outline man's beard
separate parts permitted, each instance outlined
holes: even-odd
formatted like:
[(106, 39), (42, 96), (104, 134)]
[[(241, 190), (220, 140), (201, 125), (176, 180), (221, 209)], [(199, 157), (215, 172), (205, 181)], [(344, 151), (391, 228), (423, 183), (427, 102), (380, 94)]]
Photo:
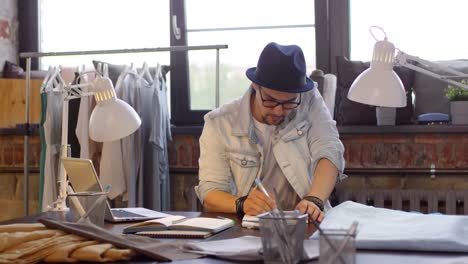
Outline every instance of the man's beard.
[(278, 125), (282, 123), (285, 119), (285, 117), (283, 116), (279, 116), (268, 114), (267, 114), (263, 116), (262, 115), (263, 123), (270, 125)]

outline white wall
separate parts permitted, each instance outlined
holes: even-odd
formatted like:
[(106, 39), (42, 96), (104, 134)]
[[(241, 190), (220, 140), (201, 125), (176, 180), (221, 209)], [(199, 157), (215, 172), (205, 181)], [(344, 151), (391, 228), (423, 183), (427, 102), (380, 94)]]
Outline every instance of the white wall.
[(17, 13), (17, 0), (0, 0), (0, 71), (3, 71), (3, 66), (6, 59), (12, 62), (17, 63), (17, 52), (18, 48), (17, 37), (18, 20)]

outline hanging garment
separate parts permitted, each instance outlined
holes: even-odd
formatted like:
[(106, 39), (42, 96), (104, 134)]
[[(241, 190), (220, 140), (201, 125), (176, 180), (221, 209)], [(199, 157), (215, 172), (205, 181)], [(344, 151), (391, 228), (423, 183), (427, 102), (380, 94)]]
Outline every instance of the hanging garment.
[[(71, 153), (69, 153), (71, 157), (78, 158), (80, 157), (80, 146), (79, 141), (75, 132), (77, 126), (78, 120), (79, 110), (81, 102), (81, 98), (76, 98), (68, 101), (69, 105), (68, 116), (68, 133), (67, 137), (69, 142), (67, 142), (70, 147)], [(74, 78), (70, 84), (75, 85), (79, 83), (79, 73), (74, 71)]]
[[(80, 147), (80, 158), (89, 159), (93, 159), (94, 156), (97, 150), (97, 143), (93, 141), (89, 138), (89, 122), (92, 111), (96, 103), (93, 96), (81, 96), (76, 127), (75, 133), (79, 143)], [(86, 75), (82, 75), (80, 78), (80, 83), (84, 84), (93, 81)], [(89, 87), (87, 86), (80, 87), (83, 94), (89, 93)]]
[[(124, 175), (126, 183), (126, 192), (124, 193), (123, 200), (127, 201), (128, 207), (137, 207), (137, 187), (141, 179), (139, 179), (139, 174), (141, 162), (141, 130), (137, 129), (135, 132), (120, 140), (121, 144), (122, 162), (124, 171)], [(136, 85), (138, 76), (135, 71), (131, 70), (129, 71), (124, 71), (119, 77), (116, 83), (116, 93), (117, 97), (126, 102), (141, 116), (140, 111), (139, 99), (140, 97), (140, 90)]]
[[(104, 186), (109, 185), (111, 186), (108, 196), (110, 199), (114, 199), (120, 195), (124, 195), (122, 200), (127, 200), (129, 185), (133, 186), (134, 182), (130, 182), (130, 178), (135, 174), (134, 170), (136, 169), (134, 162), (136, 155), (133, 147), (137, 138), (134, 133), (122, 139), (117, 140), (110, 142), (106, 142), (103, 144), (102, 153), (100, 164), (100, 176), (101, 182)], [(134, 87), (136, 83), (135, 78), (136, 73), (127, 69), (122, 72), (117, 81), (115, 89), (116, 91), (116, 96), (121, 100), (123, 95), (125, 100), (133, 101), (133, 95), (129, 95), (129, 93), (133, 93), (137, 87)], [(133, 197), (135, 196), (134, 191), (136, 188), (131, 187), (132, 206), (135, 201)], [(126, 77), (128, 81), (124, 81)], [(122, 146), (124, 146), (124, 150), (122, 150)]]
[(170, 185), (167, 142), (172, 140), (170, 128), (170, 119), (167, 100), (167, 87), (161, 72), (161, 67), (158, 63), (155, 79), (155, 83), (156, 81), (153, 101), (155, 104), (155, 111), (156, 115), (153, 124), (150, 137), (150, 142), (152, 142), (156, 148), (155, 152), (157, 153), (155, 161), (159, 173), (160, 185), (161, 210), (165, 211), (170, 210)]
[(41, 99), (41, 109), (40, 132), (41, 144), (40, 163), (39, 186), (39, 200), (38, 211), (39, 213), (43, 211), (42, 205), (43, 201), (44, 183), (46, 152), (47, 145), (46, 144), (44, 126), (47, 110), (47, 95), (45, 92), (47, 89), (47, 84), (49, 80), (55, 69), (51, 67), (49, 67), (48, 71), (41, 85), (40, 91)]
[(61, 140), (62, 123), (62, 108), (64, 99), (66, 95), (58, 86), (53, 89), (49, 89), (45, 91), (46, 95), (47, 107), (45, 121), (43, 125), (45, 138), (46, 152), (45, 150), (44, 173), (44, 180), (42, 200), (42, 211), (48, 210), (47, 206), (52, 204), (57, 198), (57, 184), (59, 172), (59, 164)]
[(142, 192), (144, 201), (144, 207), (150, 208), (154, 210), (170, 210), (170, 185), (168, 169), (167, 146), (168, 135), (170, 137), (170, 131), (168, 115), (166, 88), (164, 80), (161, 73), (161, 67), (158, 65), (151, 84), (147, 83), (142, 86), (142, 94), (144, 90), (145, 95), (142, 95), (142, 139), (144, 151), (143, 164), (143, 172), (142, 176), (143, 180)]

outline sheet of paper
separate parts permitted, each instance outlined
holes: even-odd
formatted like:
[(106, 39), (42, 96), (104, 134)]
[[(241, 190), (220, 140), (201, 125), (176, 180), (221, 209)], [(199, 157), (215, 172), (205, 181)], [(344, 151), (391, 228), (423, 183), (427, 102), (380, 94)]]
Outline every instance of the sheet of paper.
[(125, 210), (134, 213), (144, 215), (150, 217), (160, 218), (165, 217), (171, 216), (171, 215), (164, 213), (148, 209), (140, 207), (135, 207), (137, 208), (125, 208)]
[[(261, 237), (251, 236), (243, 236), (237, 238), (221, 240), (217, 240), (202, 242), (190, 242), (183, 245), (184, 249), (189, 252), (211, 255), (226, 259), (247, 261), (260, 260), (264, 259), (261, 254), (262, 246)], [(304, 240), (304, 251), (305, 255), (303, 260), (309, 260), (318, 258), (319, 252), (318, 241), (314, 240)]]
[(192, 229), (209, 230), (213, 232), (217, 232), (221, 230), (223, 230), (234, 225), (234, 224), (233, 220), (229, 219), (223, 219), (203, 217), (198, 217), (194, 218), (191, 218), (176, 224), (172, 224), (171, 228), (176, 229)]
[(187, 218), (184, 216), (177, 216), (173, 215), (175, 216), (170, 216), (162, 218), (148, 220), (141, 222), (136, 223), (128, 226), (127, 228), (132, 228), (137, 227), (146, 226), (154, 224), (156, 225), (161, 224), (159, 225), (169, 226), (182, 220)]

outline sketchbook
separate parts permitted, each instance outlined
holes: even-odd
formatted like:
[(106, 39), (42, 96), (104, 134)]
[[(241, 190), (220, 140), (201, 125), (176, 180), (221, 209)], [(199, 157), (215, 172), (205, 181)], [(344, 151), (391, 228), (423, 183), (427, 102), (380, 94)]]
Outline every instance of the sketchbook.
[(205, 238), (231, 227), (236, 223), (233, 220), (226, 218), (221, 219), (217, 218), (200, 217), (190, 218), (175, 215), (163, 218), (144, 221), (130, 225), (122, 231), (126, 234), (133, 234), (161, 238)]

